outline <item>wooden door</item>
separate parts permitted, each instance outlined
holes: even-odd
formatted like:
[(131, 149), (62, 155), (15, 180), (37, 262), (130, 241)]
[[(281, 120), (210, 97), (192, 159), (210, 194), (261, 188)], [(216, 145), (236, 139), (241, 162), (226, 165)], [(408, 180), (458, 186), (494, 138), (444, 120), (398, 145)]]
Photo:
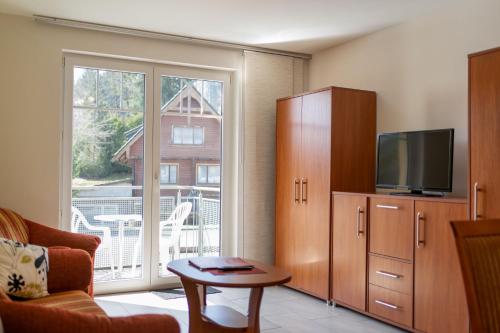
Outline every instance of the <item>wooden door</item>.
[[(470, 99), (470, 122), (469, 126), (470, 154), (470, 210), (472, 220), (475, 212), (477, 211), (478, 218), (500, 218), (500, 174), (498, 170), (500, 163), (500, 49), (496, 51), (470, 57), (469, 61)], [(478, 191), (475, 193), (475, 183)], [(477, 210), (476, 206), (476, 194), (477, 196)]]
[(366, 275), (367, 237), (366, 233), (367, 227), (367, 200), (366, 196), (358, 195), (336, 194), (333, 198), (333, 237), (332, 260), (332, 294), (334, 300), (356, 308), (365, 312), (366, 298)]
[(300, 176), (301, 118), (301, 111), (302, 97), (279, 100), (277, 104), (276, 127), (276, 226), (275, 232), (276, 250), (276, 265), (288, 271), (292, 274), (292, 280), (289, 285), (296, 288), (299, 284), (299, 280), (297, 274), (295, 274), (296, 259), (295, 244), (298, 223), (302, 219), (303, 211), (300, 206)]
[(415, 247), (414, 314), (414, 327), (420, 331), (431, 333), (449, 332), (460, 333), (468, 333), (468, 323), (466, 297), (455, 242), (450, 224), (452, 220), (466, 220), (466, 204), (423, 201), (415, 201), (415, 215), (420, 214), (420, 222), (415, 216), (416, 229), (420, 232), (418, 236), (422, 243)]
[(298, 265), (296, 274), (301, 281), (301, 289), (318, 297), (325, 299), (329, 298), (330, 207), (330, 200), (331, 194), (330, 190), (331, 144), (331, 90), (320, 92), (303, 96), (302, 115), (301, 176), (301, 205), (304, 210), (304, 217), (300, 223), (296, 246)]

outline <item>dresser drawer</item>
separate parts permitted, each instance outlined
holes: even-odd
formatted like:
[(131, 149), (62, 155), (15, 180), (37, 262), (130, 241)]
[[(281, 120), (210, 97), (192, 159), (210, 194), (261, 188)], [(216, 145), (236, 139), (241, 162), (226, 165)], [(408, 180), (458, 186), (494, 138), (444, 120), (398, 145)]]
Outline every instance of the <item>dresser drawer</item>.
[(412, 295), (413, 285), (413, 264), (403, 262), (394, 259), (386, 258), (371, 254), (369, 257), (369, 282), (372, 284), (399, 292), (408, 295)]
[(413, 213), (414, 209), (413, 200), (385, 198), (370, 198), (370, 217), (369, 221), (370, 227), (370, 252), (408, 260), (413, 260), (413, 246), (414, 224)]
[(370, 313), (409, 327), (412, 327), (413, 321), (413, 311), (412, 298), (411, 296), (394, 291), (383, 288), (370, 284), (369, 287), (369, 304), (368, 308)]

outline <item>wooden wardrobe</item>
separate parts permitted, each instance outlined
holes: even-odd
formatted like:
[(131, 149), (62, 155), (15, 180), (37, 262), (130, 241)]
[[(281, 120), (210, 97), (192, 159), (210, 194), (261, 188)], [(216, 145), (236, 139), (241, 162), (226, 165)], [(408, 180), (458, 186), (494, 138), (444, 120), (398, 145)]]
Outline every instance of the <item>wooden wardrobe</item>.
[(469, 186), (470, 218), (474, 220), (483, 219), (500, 218), (500, 117), (500, 48), (469, 55)]
[(277, 100), (276, 134), (276, 265), (292, 273), (292, 280), (288, 286), (326, 300), (330, 300), (331, 258), (331, 194), (333, 190), (339, 191), (374, 192), (375, 176), (376, 110), (376, 96), (375, 92), (335, 87), (330, 87), (317, 91)]

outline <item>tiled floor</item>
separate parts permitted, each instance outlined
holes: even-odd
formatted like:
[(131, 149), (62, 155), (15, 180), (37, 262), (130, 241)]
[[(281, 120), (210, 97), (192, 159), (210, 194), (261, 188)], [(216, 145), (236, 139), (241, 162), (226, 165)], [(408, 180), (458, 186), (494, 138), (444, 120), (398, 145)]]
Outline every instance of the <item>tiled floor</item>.
[[(344, 308), (329, 306), (324, 302), (314, 298), (283, 287), (274, 287), (265, 289), (261, 312), (261, 329), (266, 333), (388, 333), (404, 332), (396, 328)], [(123, 316), (135, 314), (156, 313), (168, 313), (177, 318), (182, 328), (182, 333), (188, 333), (188, 316), (186, 298), (166, 300), (147, 292), (104, 296), (95, 297), (98, 303), (110, 316)], [(207, 295), (207, 304), (217, 304), (230, 306), (241, 312), (246, 314), (249, 291), (245, 289), (233, 289), (219, 288), (223, 293)]]

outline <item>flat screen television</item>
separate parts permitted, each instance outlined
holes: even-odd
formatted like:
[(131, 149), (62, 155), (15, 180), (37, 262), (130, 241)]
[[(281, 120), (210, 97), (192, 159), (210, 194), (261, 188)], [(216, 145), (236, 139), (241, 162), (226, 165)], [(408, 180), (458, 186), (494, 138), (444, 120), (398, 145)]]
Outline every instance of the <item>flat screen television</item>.
[(441, 129), (437, 130), (431, 130), (407, 132), (387, 133), (380, 134), (378, 138), (377, 169), (377, 188), (404, 189), (412, 192), (396, 192), (391, 194), (421, 194), (425, 191), (434, 192), (452, 192), (452, 186), (454, 134), (454, 129)]

